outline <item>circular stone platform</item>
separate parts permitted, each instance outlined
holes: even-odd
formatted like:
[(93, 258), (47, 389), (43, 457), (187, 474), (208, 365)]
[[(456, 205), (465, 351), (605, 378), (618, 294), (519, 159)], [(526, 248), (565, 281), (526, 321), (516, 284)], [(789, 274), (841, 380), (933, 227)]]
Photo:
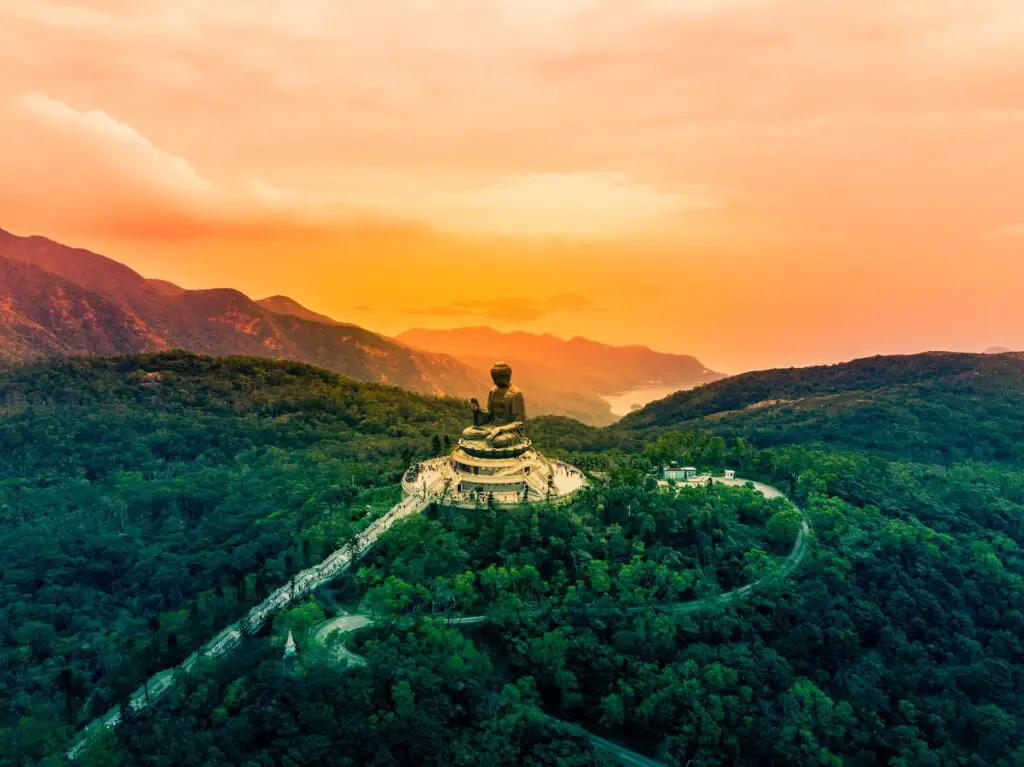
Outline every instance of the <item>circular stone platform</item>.
[(529, 442), (504, 449), (478, 450), (478, 444), (465, 445), (461, 442), (451, 455), (421, 462), (409, 468), (402, 480), (404, 496), (428, 497), (443, 505), (461, 508), (476, 508), (492, 502), (496, 506), (505, 508), (528, 502), (556, 501), (567, 498), (587, 484), (582, 472), (574, 466), (547, 458), (532, 448)]

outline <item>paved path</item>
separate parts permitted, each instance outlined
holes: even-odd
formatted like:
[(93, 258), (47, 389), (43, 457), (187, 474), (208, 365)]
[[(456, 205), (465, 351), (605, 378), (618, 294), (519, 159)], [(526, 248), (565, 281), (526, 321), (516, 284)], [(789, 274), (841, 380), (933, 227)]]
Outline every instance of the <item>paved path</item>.
[[(774, 573), (749, 584), (712, 597), (669, 605), (660, 609), (673, 614), (691, 614), (720, 608), (744, 599), (758, 589), (769, 583), (786, 577), (798, 568), (810, 549), (810, 528), (806, 518), (802, 518), (800, 529), (793, 547), (790, 553)], [(738, 479), (713, 478), (714, 482), (731, 486), (744, 486), (749, 483), (765, 497), (769, 499), (786, 497), (778, 489), (760, 482)]]
[[(238, 621), (228, 626), (176, 667), (156, 673), (134, 692), (125, 705), (140, 712), (172, 686), (178, 674), (191, 672), (200, 654), (213, 660), (233, 650), (241, 641), (244, 634), (258, 631), (275, 612), (333, 579), (369, 550), (397, 521), (425, 510), (440, 491), (442, 480), (438, 480), (419, 495), (406, 498), (368, 526), (351, 545), (338, 549), (319, 564), (295, 575), (289, 583), (279, 588)], [(764, 582), (767, 578), (714, 597), (661, 607), (671, 613), (684, 614), (721, 607), (745, 598)], [(116, 706), (84, 728), (66, 754), (74, 760), (97, 733), (116, 726), (121, 721), (121, 706)], [(592, 745), (627, 767), (642, 767), (659, 764), (648, 758), (593, 735), (587, 735)], [(372, 623), (372, 615), (344, 615), (329, 622), (317, 629), (316, 640), (321, 643), (333, 632), (349, 633)], [(772, 578), (785, 577), (799, 565), (808, 550), (809, 525), (804, 519), (793, 550)], [(338, 657), (354, 665), (365, 665), (365, 659), (347, 649), (342, 642), (338, 644)], [(450, 619), (450, 625), (469, 625), (488, 621), (488, 616), (464, 616)], [(758, 482), (753, 482), (754, 488), (768, 498), (784, 497), (780, 490)], [(746, 485), (746, 480), (715, 478), (716, 482), (736, 486)]]
[[(373, 624), (373, 619), (367, 615), (345, 615), (329, 621), (316, 631), (315, 637), (316, 643), (324, 644), (331, 635), (336, 633), (340, 636)], [(348, 650), (343, 641), (336, 645), (335, 650), (338, 658), (351, 665), (364, 666), (367, 662), (365, 658)]]
[[(801, 528), (791, 551), (776, 572), (752, 583), (713, 597), (659, 606), (655, 608), (674, 614), (688, 614), (718, 609), (743, 600), (760, 587), (770, 582), (786, 577), (798, 567), (808, 552), (810, 529), (806, 519), (802, 519)], [(341, 638), (335, 648), (337, 659), (344, 660), (351, 665), (366, 665), (367, 660), (344, 647), (344, 634), (372, 625), (374, 616), (363, 614), (345, 615), (326, 621), (316, 632), (315, 641), (322, 643), (333, 634), (338, 633)], [(586, 738), (593, 748), (624, 767), (663, 767), (662, 763), (593, 734), (586, 732)], [(714, 478), (715, 482), (731, 486), (744, 486), (750, 483), (754, 489), (769, 499), (786, 497), (778, 489), (763, 483), (737, 479)], [(472, 625), (486, 622), (491, 619), (485, 615), (448, 618), (448, 625)], [(570, 723), (542, 712), (546, 719), (568, 727)], [(642, 611), (648, 607), (635, 607), (629, 611)], [(525, 614), (541, 614), (542, 610), (532, 610)]]
[[(315, 633), (315, 640), (319, 643), (324, 643), (333, 635), (339, 635), (340, 639), (335, 646), (336, 659), (345, 661), (349, 666), (364, 666), (368, 663), (365, 658), (354, 653), (344, 646), (344, 635), (373, 624), (372, 616), (360, 614), (340, 616), (324, 623)], [(537, 709), (545, 719), (566, 728), (582, 730), (586, 739), (594, 749), (603, 753), (617, 763), (626, 767), (664, 767), (662, 763), (588, 732), (579, 726), (557, 718)], [(449, 625), (474, 625), (487, 622), (491, 618), (482, 615), (453, 618), (448, 621)]]
[[(258, 631), (275, 612), (318, 588), (346, 570), (356, 560), (368, 551), (385, 532), (401, 519), (423, 512), (432, 501), (432, 495), (440, 488), (430, 485), (425, 495), (407, 497), (369, 525), (352, 543), (335, 551), (319, 564), (295, 575), (290, 582), (280, 587), (248, 612), (243, 618), (228, 626), (176, 667), (161, 671), (153, 675), (129, 697), (125, 704), (134, 711), (141, 711), (171, 687), (178, 673), (189, 673), (200, 655), (215, 659), (233, 650), (241, 641), (244, 634)], [(84, 728), (67, 752), (68, 759), (75, 759), (97, 733), (116, 726), (121, 721), (121, 705), (114, 707)]]
[(589, 733), (587, 739), (593, 747), (624, 767), (664, 767), (663, 763), (650, 758), (600, 737)]

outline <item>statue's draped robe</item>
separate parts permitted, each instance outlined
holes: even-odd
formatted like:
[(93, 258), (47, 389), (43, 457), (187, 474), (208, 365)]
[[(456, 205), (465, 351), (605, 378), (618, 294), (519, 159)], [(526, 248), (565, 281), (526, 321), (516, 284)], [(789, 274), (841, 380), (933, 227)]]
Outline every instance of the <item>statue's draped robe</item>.
[[(484, 442), (493, 447), (506, 447), (520, 444), (525, 439), (525, 402), (522, 393), (514, 386), (510, 386), (506, 389), (495, 387), (491, 389), (488, 395), (487, 408), (474, 412), (473, 417), (474, 425), (463, 432), (463, 439), (475, 442)], [(494, 434), (499, 427), (503, 433)]]

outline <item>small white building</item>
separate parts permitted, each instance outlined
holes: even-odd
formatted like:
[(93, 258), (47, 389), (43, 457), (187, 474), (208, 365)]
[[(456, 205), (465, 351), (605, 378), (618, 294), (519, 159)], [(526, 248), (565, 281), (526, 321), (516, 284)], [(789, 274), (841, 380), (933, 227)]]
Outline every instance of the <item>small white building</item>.
[(725, 480), (731, 480), (735, 479), (736, 474), (735, 470), (725, 470), (724, 475)]
[(679, 467), (674, 461), (670, 464), (662, 467), (662, 479), (666, 480), (685, 481), (689, 481), (697, 476), (697, 469), (691, 466)]

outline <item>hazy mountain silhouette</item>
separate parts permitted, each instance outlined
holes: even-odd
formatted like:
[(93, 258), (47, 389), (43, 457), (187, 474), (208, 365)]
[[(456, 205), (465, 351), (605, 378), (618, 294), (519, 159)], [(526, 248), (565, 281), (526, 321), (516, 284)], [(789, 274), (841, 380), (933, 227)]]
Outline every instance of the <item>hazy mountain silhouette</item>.
[[(651, 385), (678, 385), (682, 388), (723, 378), (722, 374), (709, 370), (693, 356), (656, 352), (644, 346), (613, 346), (578, 337), (566, 341), (549, 334), (536, 334), (520, 331), (504, 333), (489, 327), (473, 327), (449, 330), (412, 329), (395, 337), (415, 348), (449, 354), (484, 373), (498, 357), (513, 366), (516, 383), (527, 391), (541, 395), (535, 397), (535, 412), (566, 414), (593, 425), (605, 425), (616, 421), (607, 402), (598, 395), (616, 393)], [(553, 403), (575, 402), (574, 409), (552, 407)]]
[(310, 310), (287, 296), (277, 295), (255, 301), (235, 289), (188, 290), (166, 280), (145, 278), (123, 264), (87, 250), (67, 246), (40, 236), (20, 237), (0, 229), (0, 360), (15, 361), (42, 354), (116, 355), (179, 348), (194, 352), (222, 356), (240, 354), (303, 361), (364, 381), (386, 383), (421, 393), (461, 397), (482, 396), (490, 384), (487, 372), (493, 360), (502, 356), (514, 366), (517, 383), (529, 392), (529, 413), (567, 415), (593, 425), (607, 425), (617, 419), (599, 395), (653, 383), (695, 383), (721, 378), (690, 356), (657, 353), (643, 346), (614, 347), (580, 338), (564, 341), (549, 335), (498, 332), (487, 327), (448, 331), (408, 331), (396, 340)]
[(528, 376), (557, 377), (563, 386), (584, 388), (598, 393), (614, 393), (650, 384), (686, 384), (703, 383), (724, 378), (722, 374), (709, 370), (693, 356), (657, 352), (641, 345), (613, 346), (578, 337), (564, 340), (549, 334), (535, 334), (522, 331), (503, 333), (488, 327), (474, 327), (450, 330), (413, 329), (398, 335), (397, 339), (418, 348), (453, 355), (476, 366), (483, 357), (502, 357), (511, 363), (515, 359)]

